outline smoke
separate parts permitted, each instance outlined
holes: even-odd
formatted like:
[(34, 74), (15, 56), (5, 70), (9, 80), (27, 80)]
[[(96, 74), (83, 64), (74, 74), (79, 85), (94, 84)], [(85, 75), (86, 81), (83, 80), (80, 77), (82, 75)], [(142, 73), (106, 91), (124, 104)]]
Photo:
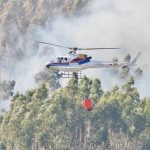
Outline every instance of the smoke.
[[(23, 42), (24, 44), (23, 59), (12, 64), (10, 63), (11, 59), (9, 56), (8, 64), (14, 65), (12, 70), (6, 71), (8, 69), (2, 69), (2, 78), (12, 79), (16, 80), (16, 84), (15, 91), (20, 91), (22, 92), (28, 89), (35, 87), (34, 78), (35, 74), (42, 70), (45, 66), (45, 63), (57, 55), (61, 55), (68, 52), (67, 50), (59, 48), (53, 47), (49, 47), (42, 45), (36, 48), (33, 45), (34, 41), (38, 40), (41, 41), (45, 41), (66, 46), (74, 47), (75, 46), (83, 48), (86, 47), (120, 47), (120, 50), (110, 50), (94, 51), (86, 52), (87, 54), (92, 56), (94, 60), (110, 60), (114, 57), (119, 57), (121, 62), (124, 56), (129, 53), (134, 57), (140, 50), (142, 54), (138, 61), (138, 67), (142, 68), (144, 72), (143, 78), (137, 81), (136, 80), (136, 85), (141, 94), (142, 97), (150, 95), (150, 89), (145, 87), (150, 83), (150, 71), (149, 58), (150, 54), (149, 50), (150, 46), (149, 42), (150, 36), (149, 23), (150, 25), (150, 11), (149, 13), (150, 2), (147, 0), (125, 0), (127, 1), (119, 0), (121, 1), (113, 0), (93, 0), (86, 6), (86, 14), (79, 16), (70, 17), (58, 16), (53, 22), (47, 21), (45, 27), (40, 27), (36, 25), (32, 26), (25, 37), (20, 36), (22, 35), (17, 34), (18, 39), (19, 39), (18, 43)], [(96, 77), (101, 79), (102, 85), (106, 90), (115, 85), (121, 82), (117, 77), (111, 74), (107, 71), (103, 69), (94, 69), (85, 71), (83, 73), (90, 77)], [(66, 80), (62, 82), (65, 84)]]
[[(96, 51), (86, 52), (94, 58), (92, 59), (103, 60), (110, 60), (114, 57), (119, 57), (122, 62), (124, 56), (129, 53), (131, 54), (132, 58), (141, 50), (142, 54), (138, 60), (137, 65), (144, 71), (142, 79), (136, 81), (136, 86), (140, 92), (141, 96), (146, 96), (150, 94), (150, 89), (145, 87), (150, 83), (150, 75), (149, 56), (150, 56), (149, 47), (150, 47), (149, 42), (150, 37), (149, 22), (150, 13), (149, 10), (150, 2), (147, 0), (142, 1), (140, 0), (129, 0), (125, 1), (121, 0), (120, 1), (114, 0), (100, 0), (102, 1), (95, 0), (90, 3), (87, 7), (87, 14), (81, 16), (70, 18), (66, 18), (60, 17), (55, 20), (52, 24), (52, 30), (48, 33), (53, 37), (55, 37), (57, 43), (68, 46), (87, 47), (118, 47), (122, 48), (118, 51), (116, 50)], [(85, 74), (90, 77), (97, 77), (101, 79), (104, 89), (109, 89), (116, 84), (120, 84), (121, 82), (118, 77), (111, 74), (107, 71), (103, 69), (96, 69), (92, 70), (84, 71)], [(57, 54), (60, 52), (58, 48), (54, 48)], [(50, 41), (50, 38), (43, 40)]]

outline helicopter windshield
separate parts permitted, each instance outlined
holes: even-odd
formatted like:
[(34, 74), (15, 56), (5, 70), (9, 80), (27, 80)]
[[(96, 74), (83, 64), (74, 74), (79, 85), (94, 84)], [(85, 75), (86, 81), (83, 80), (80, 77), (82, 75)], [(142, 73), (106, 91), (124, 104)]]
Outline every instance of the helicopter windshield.
[(57, 57), (57, 62), (60, 63), (64, 63), (68, 62), (68, 61), (67, 57)]

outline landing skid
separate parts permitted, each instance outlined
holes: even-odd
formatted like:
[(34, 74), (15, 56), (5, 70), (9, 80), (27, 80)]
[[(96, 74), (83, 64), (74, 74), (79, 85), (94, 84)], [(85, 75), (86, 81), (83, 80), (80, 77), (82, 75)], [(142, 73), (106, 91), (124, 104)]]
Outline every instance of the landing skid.
[(62, 78), (71, 78), (82, 79), (81, 74), (81, 72), (66, 72), (62, 73), (58, 73), (59, 77)]

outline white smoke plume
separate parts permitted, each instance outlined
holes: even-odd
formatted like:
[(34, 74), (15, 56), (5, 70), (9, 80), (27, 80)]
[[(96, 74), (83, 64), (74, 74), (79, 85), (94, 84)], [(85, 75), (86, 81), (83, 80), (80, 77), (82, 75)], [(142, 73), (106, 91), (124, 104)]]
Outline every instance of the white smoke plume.
[[(136, 81), (136, 85), (142, 97), (150, 95), (150, 89), (145, 87), (150, 83), (150, 70), (149, 59), (150, 55), (149, 48), (150, 48), (149, 41), (150, 37), (149, 22), (150, 13), (149, 10), (150, 2), (147, 0), (134, 0), (130, 1), (130, 0), (125, 1), (121, 0), (120, 1), (114, 0), (94, 0), (88, 5), (87, 12), (88, 13), (83, 16), (71, 18), (66, 18), (60, 17), (55, 20), (52, 25), (52, 28), (48, 34), (52, 37), (55, 38), (57, 43), (68, 46), (87, 47), (121, 47), (120, 51), (106, 50), (108, 51), (99, 51), (87, 52), (88, 54), (93, 56), (93, 59), (102, 60), (110, 60), (114, 57), (119, 57), (122, 62), (124, 56), (129, 53), (131, 54), (132, 58), (141, 50), (142, 54), (139, 59), (137, 63), (138, 67), (142, 68), (144, 72), (142, 79)], [(86, 75), (92, 77), (97, 77), (101, 78), (102, 83), (105, 89), (107, 89), (119, 83), (117, 77), (113, 76), (104, 70), (99, 69), (95, 69), (95, 71), (91, 70), (85, 71)], [(53, 42), (52, 38), (44, 38), (40, 40), (43, 40)], [(56, 53), (59, 54), (60, 50), (58, 48), (54, 48)], [(47, 30), (45, 31), (44, 35), (47, 35)]]
[[(81, 47), (120, 47), (120, 50), (108, 50), (85, 52), (93, 57), (93, 59), (100, 60), (110, 60), (114, 57), (119, 57), (121, 61), (126, 54), (129, 53), (134, 57), (141, 50), (142, 54), (138, 61), (138, 66), (142, 68), (144, 72), (143, 78), (135, 82), (142, 96), (146, 96), (150, 95), (150, 91), (147, 87), (150, 82), (150, 66), (149, 62), (150, 52), (149, 50), (150, 46), (149, 42), (150, 38), (150, 32), (149, 28), (150, 20), (149, 21), (150, 15), (149, 9), (150, 7), (150, 1), (146, 0), (125, 0), (127, 1), (119, 0), (92, 0), (86, 7), (87, 13), (81, 16), (69, 17), (64, 17), (60, 16), (56, 18), (52, 23), (48, 21), (44, 27), (33, 26), (30, 31), (26, 38), (28, 39), (25, 48), (26, 54), (25, 59), (21, 60), (14, 65), (14, 69), (13, 73), (9, 74), (8, 72), (2, 73), (7, 79), (12, 79), (16, 80), (16, 84), (15, 91), (24, 91), (31, 88), (35, 87), (34, 80), (34, 75), (40, 71), (45, 67), (45, 63), (57, 55), (61, 55), (69, 51), (62, 49), (54, 47), (49, 47), (50, 52), (44, 50), (46, 46), (41, 45), (38, 49), (32, 49), (32, 46), (30, 46), (34, 41), (39, 40), (72, 47), (74, 46)], [(102, 69), (95, 69), (93, 70), (84, 71), (84, 75), (85, 74), (90, 77), (97, 77), (101, 79), (104, 89), (108, 89), (113, 86), (119, 83), (118, 79)]]

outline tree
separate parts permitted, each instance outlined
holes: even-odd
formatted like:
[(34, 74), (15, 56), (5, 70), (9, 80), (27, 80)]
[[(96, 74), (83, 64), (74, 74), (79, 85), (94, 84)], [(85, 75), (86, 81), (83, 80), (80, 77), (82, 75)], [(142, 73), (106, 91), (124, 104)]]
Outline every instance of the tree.
[(0, 98), (4, 100), (8, 99), (9, 97), (13, 95), (14, 85), (15, 87), (15, 81), (14, 80), (10, 81), (8, 81), (4, 80), (4, 82), (3, 80), (1, 84), (0, 82)]
[(43, 82), (48, 85), (48, 86), (51, 92), (52, 91), (53, 91), (59, 88), (60, 88), (59, 78), (60, 78), (57, 73), (52, 72), (47, 70), (43, 70), (45, 71), (40, 72), (37, 74), (36, 74), (34, 78), (35, 78), (35, 82), (38, 84), (41, 84), (39, 83)]
[[(119, 149), (132, 148), (141, 149), (141, 146), (148, 149), (149, 133), (149, 98), (145, 98), (142, 102), (137, 90), (134, 86), (134, 80), (132, 76), (120, 87), (116, 86), (111, 90), (104, 92), (102, 90), (100, 80), (96, 79), (93, 80), (85, 77), (79, 81), (75, 78), (69, 80), (67, 86), (60, 88), (49, 94), (46, 84), (42, 83), (35, 89), (27, 91), (25, 94), (16, 93), (13, 97), (9, 112), (4, 112), (0, 120), (0, 135), (1, 147), (5, 149), (21, 149), (25, 150), (29, 149), (38, 150), (60, 149), (64, 150), (69, 149), (88, 149), (86, 150), (110, 149), (116, 147)], [(84, 96), (92, 97), (95, 102), (93, 110), (89, 112), (83, 109), (81, 103)]]
[(129, 54), (127, 54), (124, 59), (124, 62), (130, 62), (131, 60), (131, 55)]
[(94, 79), (91, 86), (90, 90), (90, 94), (89, 97), (92, 98), (95, 103), (97, 103), (97, 102), (103, 94), (103, 89), (102, 91), (101, 83), (99, 79)]
[(79, 84), (79, 92), (81, 96), (82, 97), (84, 98), (82, 99), (87, 98), (88, 98), (90, 94), (90, 91), (92, 84), (93, 81), (85, 76), (84, 75), (83, 80), (82, 78)]
[(136, 78), (140, 79), (142, 77), (143, 71), (139, 68), (137, 68), (134, 72)]
[(145, 102), (144, 109), (144, 115), (146, 118), (147, 123), (146, 123), (149, 128), (150, 126), (150, 97), (148, 97), (144, 99), (144, 104)]

